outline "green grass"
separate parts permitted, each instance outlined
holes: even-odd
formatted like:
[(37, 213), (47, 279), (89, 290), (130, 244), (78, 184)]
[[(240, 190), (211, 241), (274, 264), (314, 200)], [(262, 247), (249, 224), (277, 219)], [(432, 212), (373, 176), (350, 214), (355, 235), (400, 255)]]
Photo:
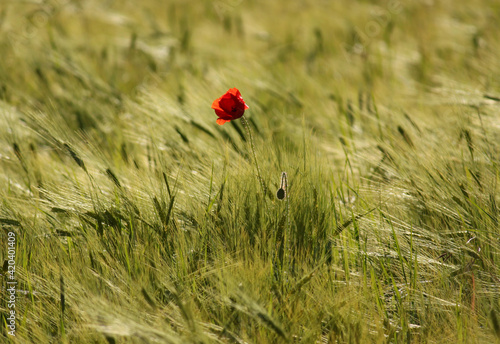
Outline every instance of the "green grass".
[[(499, 226), (500, 100), (500, 5), (495, 1), (316, 1), (215, 0), (211, 1), (4, 1), (0, 5), (0, 244), (0, 262), (6, 261), (8, 232), (16, 232), (16, 337), (7, 335), (7, 275), (2, 271), (0, 342), (24, 343), (500, 343), (500, 230)], [(262, 192), (247, 134), (240, 119), (219, 127), (210, 103), (232, 87), (238, 87), (250, 108), (246, 113), (253, 135), (260, 170), (268, 195)], [(282, 172), (288, 172), (287, 199), (276, 199)]]

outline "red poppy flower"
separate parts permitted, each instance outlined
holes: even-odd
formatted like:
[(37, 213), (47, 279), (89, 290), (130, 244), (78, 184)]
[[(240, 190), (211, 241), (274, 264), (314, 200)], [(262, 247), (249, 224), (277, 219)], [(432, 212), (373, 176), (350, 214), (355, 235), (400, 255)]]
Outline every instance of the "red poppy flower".
[(214, 109), (218, 117), (217, 124), (221, 125), (232, 120), (238, 119), (243, 116), (245, 110), (249, 108), (245, 103), (241, 95), (239, 90), (236, 88), (231, 88), (221, 97), (215, 100), (212, 105), (212, 109)]

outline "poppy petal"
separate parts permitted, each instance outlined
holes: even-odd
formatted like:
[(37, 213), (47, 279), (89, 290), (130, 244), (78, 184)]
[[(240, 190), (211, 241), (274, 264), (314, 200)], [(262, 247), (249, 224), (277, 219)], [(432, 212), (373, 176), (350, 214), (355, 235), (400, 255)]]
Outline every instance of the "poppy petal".
[(218, 125), (222, 125), (227, 122), (230, 122), (230, 120), (222, 119), (223, 118), (218, 118), (216, 122)]
[(229, 93), (237, 97), (241, 98), (241, 94), (239, 90), (236, 88), (232, 88), (228, 90), (228, 94)]
[(215, 109), (215, 111), (218, 117), (224, 119), (228, 120), (232, 119), (232, 118), (231, 114), (229, 114), (223, 110), (221, 109)]
[(220, 107), (219, 103), (221, 99), (222, 98), (217, 98), (219, 99), (214, 100), (212, 104), (212, 109), (218, 109), (223, 110)]
[(220, 108), (224, 110), (225, 112), (230, 113), (232, 112), (232, 109), (237, 108), (237, 104), (234, 98), (225, 98), (221, 100), (219, 104)]

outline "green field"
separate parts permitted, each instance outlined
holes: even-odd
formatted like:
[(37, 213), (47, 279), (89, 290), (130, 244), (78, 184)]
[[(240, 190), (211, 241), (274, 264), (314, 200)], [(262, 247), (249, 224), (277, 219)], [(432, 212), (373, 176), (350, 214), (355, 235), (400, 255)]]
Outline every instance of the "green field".
[[(493, 0), (366, 0), (362, 1), (160, 0), (0, 0), (0, 282), (0, 343), (500, 343), (500, 2)], [(245, 113), (253, 139), (241, 119), (219, 126), (211, 103), (232, 87), (238, 87), (249, 109)], [(278, 200), (282, 171), (287, 173), (286, 198)], [(8, 325), (14, 309), (15, 329)]]

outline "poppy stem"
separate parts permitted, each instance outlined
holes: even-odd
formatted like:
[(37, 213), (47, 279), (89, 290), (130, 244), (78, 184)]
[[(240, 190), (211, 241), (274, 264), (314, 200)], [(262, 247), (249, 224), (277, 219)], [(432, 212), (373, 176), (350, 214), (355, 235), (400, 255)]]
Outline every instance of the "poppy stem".
[(241, 118), (247, 132), (247, 134), (250, 140), (250, 144), (257, 172), (258, 178), (262, 188), (264, 195), (265, 196), (267, 192), (264, 182), (262, 178), (260, 170), (255, 151), (255, 147), (252, 132), (249, 124), (248, 121), (244, 115)]

